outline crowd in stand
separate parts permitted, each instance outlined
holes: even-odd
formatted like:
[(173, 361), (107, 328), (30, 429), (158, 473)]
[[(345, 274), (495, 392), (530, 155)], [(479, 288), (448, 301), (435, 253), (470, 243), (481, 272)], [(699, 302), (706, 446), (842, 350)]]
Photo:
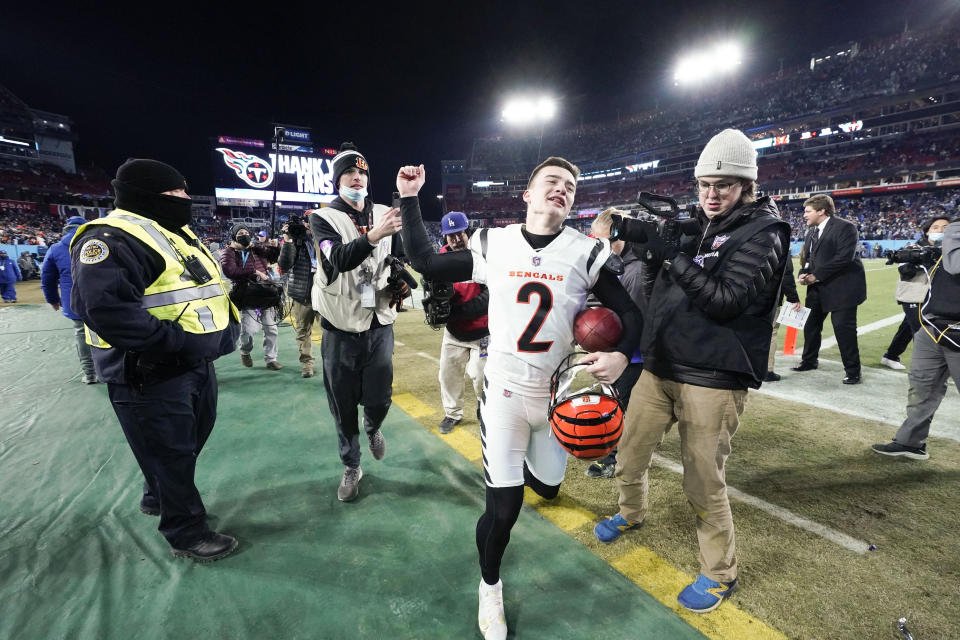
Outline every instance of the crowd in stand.
[(112, 199), (109, 186), (110, 178), (100, 170), (94, 169), (82, 170), (72, 175), (56, 165), (34, 161), (0, 158), (0, 199), (31, 201), (39, 203), (62, 204), (78, 204), (90, 206), (105, 206), (105, 200)]
[[(868, 44), (853, 55), (834, 56), (816, 65), (814, 69), (798, 68), (756, 79), (744, 79), (732, 86), (729, 82), (714, 92), (675, 98), (674, 103), (663, 102), (657, 110), (645, 112), (614, 122), (603, 122), (523, 137), (499, 136), (475, 140), (470, 166), (487, 168), (492, 171), (517, 170), (534, 166), (538, 156), (561, 155), (578, 163), (621, 157), (670, 145), (697, 141), (726, 126), (745, 129), (773, 123), (838, 106), (838, 97), (847, 103), (873, 96), (896, 95), (917, 88), (960, 79), (960, 23), (954, 19), (926, 31), (910, 31)], [(730, 101), (730, 90), (737, 92), (737, 102)]]
[(62, 234), (63, 222), (58, 215), (43, 210), (25, 211), (21, 209), (13, 209), (11, 210), (0, 210), (0, 244), (16, 244), (25, 245), (48, 246), (59, 240)]
[[(960, 208), (960, 189), (942, 189), (936, 191), (845, 199), (841, 198), (835, 199), (836, 215), (852, 222), (858, 227), (860, 240), (913, 240), (919, 238), (921, 224), (933, 215), (957, 216)], [(784, 204), (779, 206), (782, 217), (792, 224), (794, 241), (803, 240), (807, 231), (803, 216), (803, 204)]]

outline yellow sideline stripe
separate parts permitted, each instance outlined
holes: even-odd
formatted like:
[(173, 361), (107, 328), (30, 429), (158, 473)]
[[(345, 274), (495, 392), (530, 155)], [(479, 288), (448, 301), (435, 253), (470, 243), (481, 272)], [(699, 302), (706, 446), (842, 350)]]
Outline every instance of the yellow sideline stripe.
[[(676, 599), (680, 591), (691, 582), (691, 577), (676, 568), (645, 547), (637, 545), (635, 549), (608, 562), (614, 568), (662, 604), (676, 613), (686, 622), (712, 640), (788, 640), (782, 633), (734, 606), (729, 600), (716, 610), (706, 615), (692, 613), (679, 605)], [(599, 520), (600, 516), (580, 506), (571, 498), (564, 496), (549, 502), (526, 487), (523, 500), (564, 532), (569, 532)], [(481, 439), (463, 429), (456, 429), (449, 434), (440, 435), (436, 428), (429, 429), (466, 459), (479, 465), (482, 459)], [(414, 418), (436, 413), (431, 408), (411, 394), (398, 394), (393, 397), (393, 402)], [(417, 407), (417, 411), (427, 413), (418, 415), (410, 411), (407, 406)]]
[(480, 440), (471, 433), (463, 429), (456, 429), (450, 433), (440, 436), (442, 440), (464, 457), (472, 462), (479, 463), (482, 459), (482, 449)]
[(678, 605), (677, 595), (690, 581), (690, 577), (665, 561), (648, 548), (639, 546), (633, 550), (610, 561), (611, 566), (667, 607), (672, 610), (686, 622), (711, 639), (720, 640), (788, 640), (785, 635), (731, 604), (729, 600), (714, 611), (705, 615), (693, 613)]
[(570, 532), (585, 525), (589, 524), (599, 519), (597, 515), (588, 510), (583, 508), (568, 496), (560, 496), (553, 500), (546, 500), (532, 491), (529, 487), (525, 487), (524, 500), (564, 532)]
[(436, 413), (430, 406), (424, 403), (412, 394), (406, 393), (394, 395), (392, 396), (393, 403), (400, 407), (406, 413), (415, 418), (422, 418)]

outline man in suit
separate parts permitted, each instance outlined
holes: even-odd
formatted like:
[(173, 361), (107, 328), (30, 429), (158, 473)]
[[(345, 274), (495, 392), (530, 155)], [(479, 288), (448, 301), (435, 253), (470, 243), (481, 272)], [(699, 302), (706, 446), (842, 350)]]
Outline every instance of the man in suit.
[(845, 371), (844, 384), (860, 384), (861, 370), (857, 337), (857, 308), (866, 298), (866, 281), (862, 263), (856, 255), (858, 236), (857, 228), (850, 222), (834, 217), (835, 209), (831, 196), (819, 194), (804, 201), (804, 217), (810, 230), (804, 244), (798, 282), (807, 287), (806, 306), (812, 310), (804, 328), (804, 346), (801, 362), (793, 371), (807, 371), (817, 368), (822, 328), (826, 315), (830, 314)]

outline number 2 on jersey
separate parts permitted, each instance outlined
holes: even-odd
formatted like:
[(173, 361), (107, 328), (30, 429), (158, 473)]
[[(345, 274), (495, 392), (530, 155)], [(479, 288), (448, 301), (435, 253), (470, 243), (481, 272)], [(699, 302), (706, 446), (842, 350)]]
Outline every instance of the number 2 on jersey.
[(535, 293), (538, 297), (539, 303), (533, 316), (517, 342), (517, 348), (519, 352), (538, 353), (547, 352), (551, 347), (554, 341), (534, 341), (547, 316), (552, 308), (552, 292), (546, 285), (540, 282), (528, 282), (519, 289), (516, 302), (527, 304), (531, 303), (531, 296)]

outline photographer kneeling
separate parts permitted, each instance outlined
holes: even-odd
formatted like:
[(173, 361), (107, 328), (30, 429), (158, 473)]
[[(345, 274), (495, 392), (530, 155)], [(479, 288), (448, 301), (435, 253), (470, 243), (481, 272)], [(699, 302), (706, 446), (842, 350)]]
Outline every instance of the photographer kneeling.
[(947, 376), (952, 376), (955, 384), (960, 392), (960, 222), (952, 222), (946, 226), (942, 239), (942, 247), (936, 246), (937, 239), (931, 235), (932, 246), (909, 247), (896, 252), (890, 258), (895, 262), (917, 265), (929, 276), (930, 287), (925, 299), (919, 304), (920, 329), (914, 336), (914, 348), (909, 374), (910, 387), (908, 392), (907, 417), (890, 443), (873, 445), (872, 450), (879, 454), (921, 460), (927, 460), (926, 441), (932, 419), (946, 393)]
[(740, 131), (728, 129), (711, 138), (694, 168), (700, 205), (691, 221), (668, 220), (659, 231), (647, 222), (616, 218), (612, 237), (635, 242), (634, 249), (647, 261), (650, 280), (645, 283), (648, 303), (640, 349), (643, 354), (643, 371), (630, 397), (615, 472), (620, 493), (620, 513), (599, 523), (594, 530), (599, 541), (612, 542), (627, 530), (642, 525), (648, 508), (648, 473), (653, 453), (675, 421), (680, 435), (684, 493), (695, 511), (700, 553), (700, 575), (678, 595), (679, 604), (699, 614), (715, 609), (737, 586), (734, 528), (725, 483), (725, 464), (749, 388), (758, 388), (765, 374), (773, 319), (788, 252), (790, 226), (781, 220), (775, 204), (767, 197), (756, 199), (757, 155), (749, 139)]
[(275, 300), (270, 297), (272, 288), (263, 285), (269, 283), (269, 264), (278, 260), (279, 250), (276, 240), (270, 240), (265, 244), (251, 245), (251, 233), (246, 225), (238, 223), (231, 228), (229, 245), (221, 250), (220, 261), (223, 272), (235, 284), (230, 298), (242, 312), (242, 329), (240, 337), (240, 351), (242, 364), (247, 367), (253, 367), (251, 354), (254, 336), (262, 325), (264, 335), (263, 342), (264, 357), (267, 369), (278, 370), (283, 367), (277, 360), (277, 339), (280, 316), (275, 309), (280, 303), (279, 296)]

